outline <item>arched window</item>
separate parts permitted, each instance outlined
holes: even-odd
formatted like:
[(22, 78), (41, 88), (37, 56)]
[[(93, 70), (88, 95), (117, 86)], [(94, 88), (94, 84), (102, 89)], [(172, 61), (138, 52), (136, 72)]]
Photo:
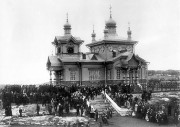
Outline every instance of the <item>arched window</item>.
[(74, 48), (72, 47), (68, 47), (67, 49), (67, 53), (74, 53)]
[(61, 48), (59, 46), (57, 49), (57, 53), (61, 53)]

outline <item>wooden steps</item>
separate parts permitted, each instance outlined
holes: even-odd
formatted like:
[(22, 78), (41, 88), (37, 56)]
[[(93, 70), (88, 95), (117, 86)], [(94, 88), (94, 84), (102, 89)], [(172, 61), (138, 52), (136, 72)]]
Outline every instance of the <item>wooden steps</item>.
[[(98, 96), (93, 99), (95, 100), (91, 100), (89, 101), (91, 106), (93, 106), (94, 109), (97, 109), (99, 114), (101, 115), (103, 112), (104, 111), (108, 108), (111, 107), (110, 103), (105, 101), (105, 99), (103, 99), (101, 95), (98, 95)], [(115, 108), (112, 108), (113, 110), (113, 114), (118, 114), (114, 109)]]

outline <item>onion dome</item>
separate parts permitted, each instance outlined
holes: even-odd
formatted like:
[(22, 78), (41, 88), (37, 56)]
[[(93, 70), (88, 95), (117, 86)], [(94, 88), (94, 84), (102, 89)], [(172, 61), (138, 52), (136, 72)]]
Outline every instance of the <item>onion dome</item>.
[(106, 24), (107, 28), (109, 26), (116, 26), (116, 23), (112, 18), (111, 16), (110, 18), (107, 22), (106, 20)]
[(64, 28), (70, 28), (71, 26), (71, 25), (68, 21), (64, 24)]
[(110, 17), (108, 21), (106, 21), (106, 26), (109, 27), (107, 26), (112, 26), (116, 27), (116, 23), (112, 18), (111, 9), (111, 5), (110, 8)]

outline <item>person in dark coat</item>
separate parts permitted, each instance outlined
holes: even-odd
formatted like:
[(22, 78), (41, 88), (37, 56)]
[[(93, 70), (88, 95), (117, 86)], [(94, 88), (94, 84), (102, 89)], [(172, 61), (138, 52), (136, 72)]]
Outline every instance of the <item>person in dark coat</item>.
[(137, 117), (137, 118), (141, 118), (141, 104), (139, 104), (137, 108), (137, 115), (136, 113)]
[(56, 98), (54, 101), (54, 109), (56, 113), (57, 111), (58, 102)]
[(80, 109), (81, 111), (81, 116), (83, 116), (84, 109), (82, 105)]
[(143, 119), (145, 119), (147, 111), (146, 107), (143, 105), (141, 110), (142, 118)]
[(168, 104), (168, 115), (171, 116), (171, 110), (172, 108), (170, 104)]
[(40, 107), (37, 103), (36, 109), (37, 113), (37, 115), (39, 115)]
[(77, 110), (76, 115), (79, 116), (79, 112), (80, 106), (81, 105), (77, 104), (76, 109)]
[(69, 103), (66, 103), (65, 106), (66, 112), (68, 115), (69, 111)]
[(59, 102), (59, 116), (62, 116), (63, 114), (63, 107)]
[(95, 118), (97, 122), (98, 119), (98, 110), (96, 108), (95, 113)]
[(111, 118), (110, 117), (110, 112), (109, 108), (106, 109), (107, 119)]
[(5, 115), (8, 116), (9, 116), (8, 111), (8, 107), (6, 105), (5, 110)]
[(154, 108), (153, 107), (151, 114), (151, 120), (152, 122), (156, 122), (156, 112)]
[(89, 105), (88, 109), (87, 112), (88, 110), (88, 115), (90, 115), (91, 109), (91, 105)]
[(146, 99), (150, 100), (152, 96), (152, 91), (149, 91), (148, 94), (148, 98)]
[(22, 110), (23, 109), (19, 108), (20, 117), (22, 117)]
[(112, 116), (113, 112), (111, 111), (114, 109), (110, 108), (112, 109), (109, 109), (110, 114), (110, 118), (112, 118)]
[(50, 104), (48, 104), (48, 111), (51, 116), (52, 113), (52, 105)]
[(174, 122), (177, 126), (179, 122), (179, 109), (177, 107), (174, 112)]

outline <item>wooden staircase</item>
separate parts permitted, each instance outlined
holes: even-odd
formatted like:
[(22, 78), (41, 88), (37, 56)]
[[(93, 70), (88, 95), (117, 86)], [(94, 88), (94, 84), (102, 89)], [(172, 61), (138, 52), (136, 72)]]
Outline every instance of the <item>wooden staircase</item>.
[[(104, 110), (105, 112), (108, 107), (111, 107), (110, 103), (108, 102), (104, 99), (103, 99), (102, 95), (98, 95), (98, 96), (93, 99), (95, 100), (90, 100), (90, 102), (89, 100), (90, 104), (93, 108), (98, 110), (98, 114), (100, 114), (100, 116), (103, 112)], [(118, 114), (116, 110), (115, 111), (113, 107), (112, 110), (113, 108), (113, 115)]]

